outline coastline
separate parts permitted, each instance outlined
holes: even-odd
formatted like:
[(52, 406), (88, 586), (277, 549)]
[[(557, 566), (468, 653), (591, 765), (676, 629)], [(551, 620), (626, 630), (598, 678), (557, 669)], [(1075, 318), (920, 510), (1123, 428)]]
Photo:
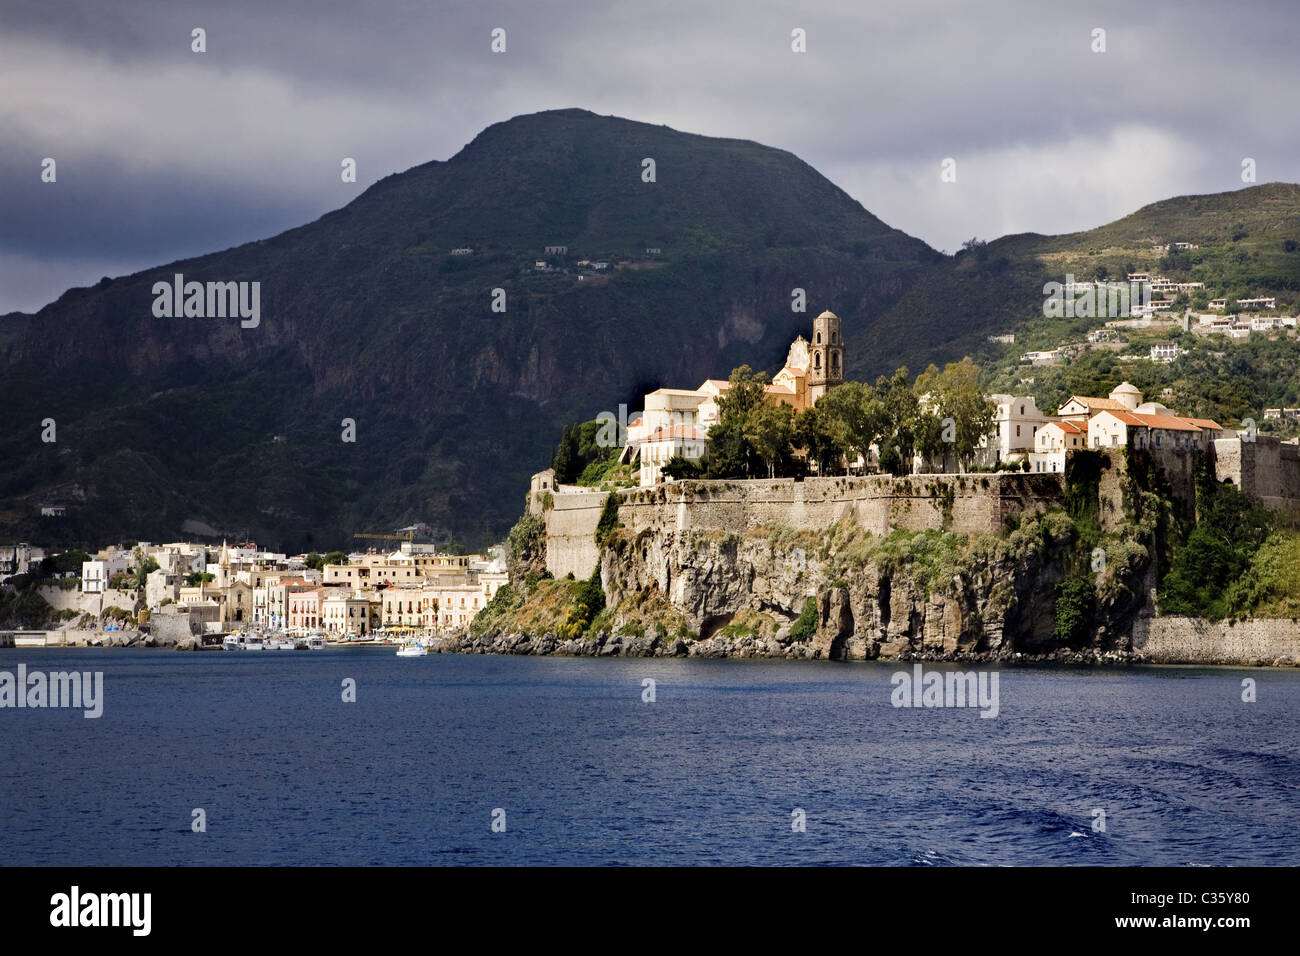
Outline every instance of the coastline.
[[(1251, 619), (1233, 622), (1174, 617), (1155, 617), (1134, 621), (1133, 633), (1112, 648), (977, 649), (923, 644), (894, 653), (882, 652), (880, 642), (854, 641), (837, 654), (825, 640), (792, 641), (786, 634), (766, 638), (749, 635), (724, 636), (720, 634), (699, 641), (662, 635), (651, 629), (639, 635), (602, 632), (590, 637), (562, 639), (552, 633), (489, 631), (479, 635), (464, 630), (443, 634), (428, 653), (534, 656), (869, 661), (971, 664), (1051, 664), (1118, 667), (1145, 665), (1264, 667), (1282, 669), (1300, 667), (1300, 621), (1289, 619)], [(0, 631), (0, 649), (91, 648), (169, 648), (181, 651), (221, 651), (220, 644), (205, 644), (195, 636), (171, 639), (136, 630), (115, 632), (63, 630), (59, 631)], [(331, 641), (329, 647), (392, 647), (384, 641)]]

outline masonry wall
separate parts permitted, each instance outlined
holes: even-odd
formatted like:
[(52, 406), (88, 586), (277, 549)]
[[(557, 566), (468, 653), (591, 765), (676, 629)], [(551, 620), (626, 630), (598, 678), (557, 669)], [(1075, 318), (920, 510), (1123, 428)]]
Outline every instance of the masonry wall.
[[(620, 493), (619, 519), (630, 530), (720, 530), (741, 535), (754, 527), (787, 526), (797, 530), (817, 530), (846, 519), (880, 536), (896, 529), (915, 531), (945, 528), (960, 532), (1001, 532), (1009, 518), (1059, 502), (1064, 488), (1062, 474), (976, 474), (972, 475), (922, 475), (897, 478), (885, 476), (735, 481), (687, 481), (666, 483), (649, 489), (629, 489)], [(600, 492), (555, 494), (553, 506), (546, 512), (548, 570), (556, 576), (588, 577), (600, 557), (593, 536), (607, 494)]]
[(1279, 511), (1300, 511), (1300, 446), (1283, 442), (1272, 436), (1258, 435), (1254, 441), (1245, 441), (1240, 438), (1221, 439), (1214, 442), (1215, 468), (1216, 479), (1221, 482), (1228, 479), (1257, 504)]
[(1289, 619), (1255, 619), (1232, 624), (1185, 617), (1139, 618), (1134, 624), (1132, 634), (1133, 648), (1154, 663), (1194, 663), (1254, 666), (1279, 663), (1300, 665), (1300, 623)]
[(39, 589), (40, 596), (56, 611), (73, 610), (97, 616), (106, 608), (115, 606), (125, 611), (133, 612), (136, 604), (136, 594), (132, 591), (108, 589), (101, 593), (84, 593), (78, 590), (64, 590), (56, 586), (44, 586)]

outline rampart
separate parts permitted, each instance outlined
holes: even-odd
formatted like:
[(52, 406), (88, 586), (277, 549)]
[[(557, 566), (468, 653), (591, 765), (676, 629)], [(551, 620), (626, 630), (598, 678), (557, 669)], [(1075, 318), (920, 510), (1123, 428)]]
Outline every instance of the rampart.
[(1215, 476), (1218, 481), (1231, 481), (1255, 503), (1277, 511), (1290, 512), (1300, 511), (1300, 445), (1283, 442), (1272, 436), (1258, 435), (1251, 441), (1238, 437), (1215, 440), (1214, 445)]
[[(679, 481), (619, 492), (619, 521), (630, 530), (715, 530), (740, 534), (757, 527), (787, 526), (795, 530), (817, 530), (846, 519), (882, 537), (896, 529), (912, 531), (944, 529), (967, 533), (1004, 531), (1007, 520), (1023, 513), (1040, 511), (1060, 501), (1064, 490), (1062, 474), (990, 474), (839, 477), (792, 479)], [(547, 537), (547, 569), (555, 576), (589, 577), (600, 556), (593, 536), (607, 493), (562, 491), (553, 494), (545, 513)]]
[(1289, 619), (1255, 619), (1231, 623), (1184, 617), (1143, 617), (1134, 622), (1132, 637), (1134, 650), (1153, 663), (1196, 663), (1252, 666), (1279, 663), (1300, 665), (1300, 623)]

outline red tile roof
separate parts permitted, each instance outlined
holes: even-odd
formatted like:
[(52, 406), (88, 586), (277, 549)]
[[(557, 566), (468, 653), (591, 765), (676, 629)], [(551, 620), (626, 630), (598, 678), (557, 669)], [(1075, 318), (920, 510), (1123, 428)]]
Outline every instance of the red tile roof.
[(1065, 405), (1067, 405), (1072, 401), (1076, 401), (1084, 405), (1091, 410), (1122, 411), (1127, 411), (1128, 407), (1121, 402), (1107, 398), (1072, 395)]
[(1190, 423), (1186, 420), (1170, 416), (1161, 415), (1141, 414), (1127, 411), (1119, 412), (1107, 410), (1113, 416), (1128, 425), (1165, 430), (1200, 431), (1199, 427)]
[(1066, 433), (1086, 433), (1086, 428), (1075, 423), (1067, 421), (1062, 421), (1058, 422), (1051, 422), (1047, 425), (1055, 425), (1059, 427)]

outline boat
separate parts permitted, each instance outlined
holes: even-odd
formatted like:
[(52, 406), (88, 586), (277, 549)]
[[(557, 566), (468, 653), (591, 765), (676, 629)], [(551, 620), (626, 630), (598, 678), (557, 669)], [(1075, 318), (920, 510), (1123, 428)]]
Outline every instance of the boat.
[(242, 637), (242, 632), (225, 635), (222, 643), (223, 650), (243, 650)]
[(294, 650), (296, 645), (292, 639), (282, 638), (277, 638), (270, 641), (267, 649), (274, 650)]
[(326, 649), (326, 642), (324, 637), (317, 635), (311, 635), (306, 640), (306, 648), (310, 650), (322, 650)]
[(256, 633), (252, 633), (242, 638), (243, 650), (254, 650), (259, 651), (267, 649), (267, 645), (262, 635)]
[(426, 648), (417, 641), (409, 641), (401, 646), (396, 652), (396, 656), (401, 657), (407, 657), (426, 656), (428, 652)]

